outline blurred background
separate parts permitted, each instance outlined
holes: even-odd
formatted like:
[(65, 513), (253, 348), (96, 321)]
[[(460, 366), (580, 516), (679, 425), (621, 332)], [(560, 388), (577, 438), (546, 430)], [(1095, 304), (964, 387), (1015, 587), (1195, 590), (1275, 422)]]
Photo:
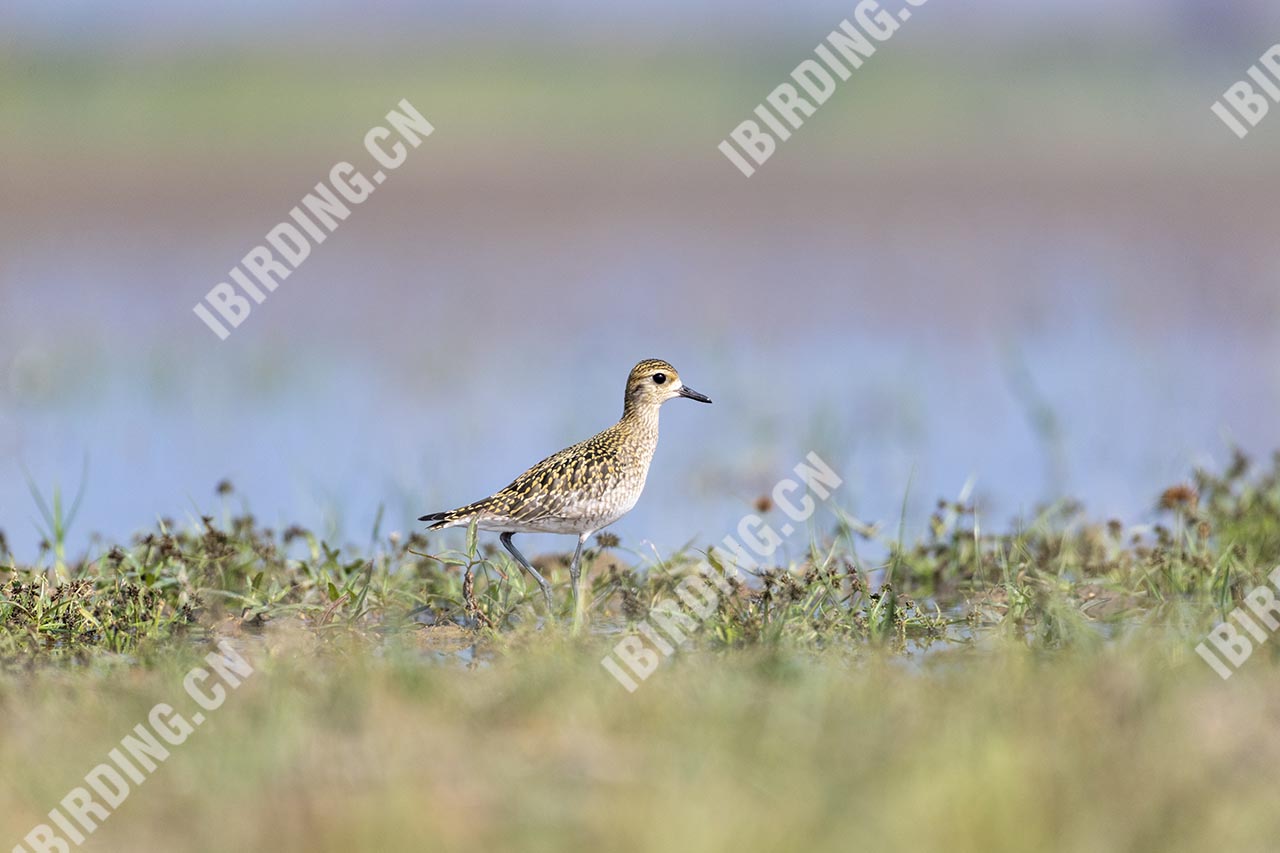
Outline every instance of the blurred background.
[[(385, 529), (414, 530), (413, 517), (485, 496), (542, 456), (609, 424), (620, 414), (625, 373), (641, 357), (667, 357), (715, 406), (671, 403), (645, 500), (615, 528), (626, 546), (664, 550), (719, 539), (807, 450), (816, 449), (846, 478), (839, 502), (867, 522), (920, 524), (938, 496), (957, 497), (968, 483), (995, 526), (1066, 494), (1083, 500), (1093, 515), (1143, 522), (1161, 488), (1226, 455), (1232, 443), (1262, 454), (1280, 445), (1279, 116), (1239, 141), (1208, 109), (1280, 36), (1280, 6), (1264, 2), (1050, 0), (929, 3), (748, 181), (715, 147), (857, 5), (852, 2), (492, 2), (467, 4), (240, 2), (215, 4), (9, 0), (0, 9), (0, 524), (20, 559), (34, 559), (41, 536), (29, 487), (85, 493), (69, 544), (74, 553), (170, 516), (183, 520), (216, 507), (214, 484), (225, 477), (265, 524), (303, 523), (360, 542), (383, 509)], [(224, 343), (190, 310), (339, 159), (368, 166), (361, 137), (406, 97), (437, 131)]]

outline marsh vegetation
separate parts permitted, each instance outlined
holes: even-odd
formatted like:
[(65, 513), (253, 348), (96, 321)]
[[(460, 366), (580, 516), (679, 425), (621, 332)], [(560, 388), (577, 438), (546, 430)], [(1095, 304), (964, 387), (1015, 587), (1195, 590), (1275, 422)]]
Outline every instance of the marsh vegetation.
[(8, 563), (0, 612), (0, 706), (17, 737), (2, 740), (4, 828), (16, 841), (156, 702), (180, 698), (182, 673), (216, 640), (229, 640), (258, 671), (94, 837), (108, 847), (342, 849), (413, 849), (425, 839), (442, 848), (609, 846), (623, 848), (758, 849), (792, 846), (981, 849), (1202, 849), (1209, 841), (1263, 850), (1275, 829), (1267, 782), (1279, 755), (1270, 731), (1280, 699), (1274, 650), (1263, 645), (1228, 682), (1217, 677), (1193, 648), (1280, 561), (1280, 458), (1258, 467), (1239, 453), (1224, 473), (1201, 472), (1157, 497), (1164, 523), (1136, 529), (1063, 501), (1002, 533), (983, 530), (972, 507), (941, 501), (924, 538), (904, 544), (837, 514), (815, 529), (805, 558), (738, 577), (700, 631), (633, 694), (622, 689), (600, 666), (601, 657), (708, 555), (694, 548), (659, 560), (642, 557), (606, 532), (590, 552), (590, 630), (575, 638), (565, 627), (570, 605), (562, 556), (538, 560), (556, 581), (558, 619), (546, 620), (538, 590), (499, 552), (470, 538), (455, 551), (434, 538), (373, 533), (370, 544), (337, 546), (302, 528), (267, 530), (245, 511), (229, 483), (219, 489), (224, 512), (184, 525), (162, 520), (153, 530), (72, 561), (52, 542), (36, 565)]

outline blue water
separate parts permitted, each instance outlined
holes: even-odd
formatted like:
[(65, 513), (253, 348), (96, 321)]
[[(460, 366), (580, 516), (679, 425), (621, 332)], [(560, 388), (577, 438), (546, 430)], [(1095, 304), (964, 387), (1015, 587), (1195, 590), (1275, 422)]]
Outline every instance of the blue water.
[[(1096, 517), (1146, 522), (1159, 489), (1226, 455), (1231, 441), (1262, 454), (1280, 444), (1280, 335), (1266, 313), (1267, 291), (1249, 286), (1222, 300), (1204, 270), (1235, 250), (1210, 232), (1190, 245), (1166, 235), (1135, 241), (1080, 222), (1069, 233), (1036, 227), (983, 243), (924, 222), (920, 244), (816, 221), (772, 242), (728, 227), (691, 237), (683, 223), (654, 219), (607, 223), (586, 234), (545, 225), (532, 234), (418, 230), (399, 220), (348, 225), (224, 343), (192, 318), (189, 308), (257, 234), (231, 224), (198, 236), (177, 226), (153, 240), (107, 227), (68, 250), (55, 234), (10, 253), (0, 309), (0, 525), (20, 559), (34, 559), (40, 532), (24, 469), (44, 492), (85, 490), (70, 540), (73, 554), (89, 550), (93, 533), (118, 540), (166, 515), (185, 522), (222, 508), (213, 486), (226, 477), (238, 488), (228, 504), (277, 527), (300, 521), (336, 540), (365, 544), (381, 507), (384, 532), (414, 530), (416, 516), (476, 499), (505, 484), (529, 464), (617, 419), (626, 371), (640, 357), (667, 357), (714, 406), (673, 401), (664, 408), (660, 446), (645, 495), (636, 510), (614, 527), (626, 546), (648, 554), (718, 540), (809, 450), (817, 450), (846, 480), (833, 499), (843, 510), (895, 532), (904, 502), (916, 528), (939, 497), (956, 497), (970, 483), (988, 530), (1064, 493), (1081, 498)], [(529, 550), (567, 547), (563, 539), (535, 537)], [(1257, 244), (1258, 264), (1273, 260), (1269, 246)]]

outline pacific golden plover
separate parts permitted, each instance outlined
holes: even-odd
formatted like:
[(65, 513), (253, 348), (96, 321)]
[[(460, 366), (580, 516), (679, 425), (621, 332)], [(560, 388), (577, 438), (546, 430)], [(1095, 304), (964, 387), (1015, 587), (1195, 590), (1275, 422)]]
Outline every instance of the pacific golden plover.
[(552, 605), (549, 584), (513, 544), (514, 533), (533, 532), (577, 535), (578, 541), (569, 569), (577, 619), (579, 566), (584, 543), (593, 534), (620, 519), (635, 506), (641, 494), (657, 444), (660, 406), (670, 398), (685, 397), (708, 404), (712, 400), (684, 385), (674, 367), (666, 361), (651, 359), (639, 362), (628, 375), (622, 419), (595, 436), (542, 460), (494, 495), (453, 510), (421, 516), (420, 521), (434, 522), (429, 530), (474, 524), (481, 530), (500, 532), (503, 546), (540, 586), (550, 612)]

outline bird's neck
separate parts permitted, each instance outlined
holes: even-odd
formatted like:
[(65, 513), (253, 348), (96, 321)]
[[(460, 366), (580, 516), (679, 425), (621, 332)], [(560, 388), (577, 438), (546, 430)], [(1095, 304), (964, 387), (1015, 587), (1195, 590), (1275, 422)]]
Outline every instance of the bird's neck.
[(658, 435), (659, 417), (659, 405), (648, 403), (633, 403), (628, 401), (619, 425), (635, 438), (644, 443), (656, 445)]

